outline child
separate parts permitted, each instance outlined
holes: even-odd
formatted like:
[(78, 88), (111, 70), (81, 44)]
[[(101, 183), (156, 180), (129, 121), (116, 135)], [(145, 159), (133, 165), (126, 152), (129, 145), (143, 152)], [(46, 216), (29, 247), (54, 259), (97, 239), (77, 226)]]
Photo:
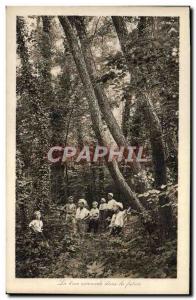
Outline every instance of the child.
[(108, 217), (109, 219), (112, 218), (114, 211), (115, 205), (117, 201), (113, 199), (113, 193), (108, 193), (107, 197), (108, 196), (107, 210), (108, 208)]
[(65, 206), (65, 209), (66, 215), (65, 219), (67, 231), (71, 236), (74, 233), (76, 233), (76, 206), (73, 202), (73, 196), (69, 196), (68, 198), (68, 202)]
[(43, 227), (43, 223), (41, 219), (41, 215), (40, 211), (35, 211), (35, 214), (34, 212), (35, 219), (30, 222), (29, 227), (30, 228), (31, 228), (34, 233), (42, 233)]
[(34, 235), (36, 239), (37, 240), (38, 240), (42, 241), (42, 245), (47, 247), (48, 249), (49, 247), (49, 245), (46, 239), (46, 238), (43, 233), (43, 223), (41, 219), (41, 215), (40, 211), (35, 211), (35, 214), (34, 212), (35, 219), (30, 222), (29, 227), (32, 231), (32, 232)]
[(111, 229), (111, 235), (113, 235), (115, 236), (120, 234), (121, 233), (124, 226), (125, 218), (128, 213), (129, 213), (130, 209), (126, 210), (123, 211), (123, 204), (119, 202), (116, 202), (114, 209), (114, 213), (112, 217), (111, 222), (109, 226)]
[(96, 232), (98, 231), (99, 213), (98, 204), (95, 200), (92, 204), (92, 209), (90, 210), (89, 217), (90, 221), (89, 219), (89, 225), (88, 232), (98, 233)]
[(85, 209), (86, 201), (85, 199), (79, 199), (78, 203), (78, 207), (76, 211), (76, 220), (77, 230), (79, 234), (82, 234), (86, 232), (86, 220), (88, 219), (89, 215), (89, 211), (86, 207)]
[(106, 200), (105, 198), (101, 198), (99, 209), (99, 220), (100, 228), (101, 232), (105, 231), (106, 227), (107, 223), (106, 225), (107, 211), (107, 205)]

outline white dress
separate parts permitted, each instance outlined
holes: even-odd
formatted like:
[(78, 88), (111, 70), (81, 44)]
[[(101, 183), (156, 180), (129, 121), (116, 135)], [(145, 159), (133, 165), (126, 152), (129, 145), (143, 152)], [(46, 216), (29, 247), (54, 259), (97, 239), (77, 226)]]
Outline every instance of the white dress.
[(126, 213), (126, 210), (122, 211), (117, 212), (119, 213), (114, 213), (112, 217), (111, 222), (109, 226), (110, 227), (121, 227), (121, 229), (124, 225), (124, 221)]

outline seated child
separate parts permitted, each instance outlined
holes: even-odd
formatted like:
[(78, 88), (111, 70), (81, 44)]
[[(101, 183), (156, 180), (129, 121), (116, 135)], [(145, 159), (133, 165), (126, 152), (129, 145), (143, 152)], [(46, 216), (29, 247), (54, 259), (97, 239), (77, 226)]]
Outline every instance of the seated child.
[(98, 204), (95, 200), (92, 204), (92, 209), (90, 210), (89, 217), (89, 225), (88, 232), (90, 232), (97, 233), (98, 229), (99, 221), (99, 213)]
[(109, 226), (111, 229), (111, 235), (119, 235), (121, 233), (124, 226), (125, 218), (127, 214), (128, 214), (130, 209), (126, 210), (123, 211), (123, 204), (119, 202), (116, 202), (114, 209), (114, 213), (112, 217), (111, 222)]
[(66, 214), (65, 219), (67, 232), (71, 235), (71, 234), (76, 232), (76, 206), (73, 202), (73, 196), (69, 196), (68, 198), (68, 202), (65, 206), (64, 210)]
[(86, 207), (85, 209), (86, 201), (85, 199), (79, 199), (78, 203), (78, 207), (76, 211), (76, 221), (77, 229), (78, 233), (80, 233), (82, 234), (86, 232), (86, 220), (88, 219), (89, 215), (89, 211)]
[(105, 198), (101, 198), (99, 209), (99, 223), (101, 232), (105, 231), (105, 230), (107, 226), (107, 222), (106, 222), (108, 210), (107, 212), (107, 205), (106, 200)]

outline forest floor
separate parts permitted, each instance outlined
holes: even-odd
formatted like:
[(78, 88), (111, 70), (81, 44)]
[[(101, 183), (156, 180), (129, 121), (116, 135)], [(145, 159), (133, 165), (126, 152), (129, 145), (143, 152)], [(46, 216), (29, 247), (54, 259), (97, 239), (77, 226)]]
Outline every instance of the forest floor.
[[(40, 254), (37, 250), (32, 259), (27, 257), (27, 260), (20, 263), (31, 266), (30, 271), (26, 268), (26, 273), (27, 277), (60, 278), (64, 278), (68, 277), (75, 278), (118, 278), (122, 277), (137, 278), (171, 278), (176, 277), (176, 240), (166, 240), (160, 245), (156, 240), (155, 236), (150, 238), (142, 227), (137, 216), (130, 216), (121, 236), (115, 237), (110, 236), (107, 232), (103, 234), (86, 234), (82, 237), (78, 237), (70, 238), (64, 235), (64, 231), (55, 227), (55, 235), (53, 231), (53, 238), (49, 238), (49, 249), (40, 249)], [(24, 274), (24, 270), (21, 272)]]
[(64, 235), (64, 228), (55, 226), (50, 230), (49, 247), (44, 249), (43, 245), (38, 249), (33, 249), (25, 256), (21, 253), (20, 257), (17, 262), (17, 277), (28, 277), (51, 278), (65, 278), (69, 277), (74, 278), (118, 278), (122, 277), (137, 278), (172, 278), (176, 277), (176, 240), (166, 240), (160, 245), (156, 240), (156, 236), (149, 238), (141, 224), (137, 216), (131, 216), (128, 220), (127, 224), (121, 236), (115, 237), (110, 236), (108, 232), (101, 234), (86, 234), (82, 237), (69, 238)]

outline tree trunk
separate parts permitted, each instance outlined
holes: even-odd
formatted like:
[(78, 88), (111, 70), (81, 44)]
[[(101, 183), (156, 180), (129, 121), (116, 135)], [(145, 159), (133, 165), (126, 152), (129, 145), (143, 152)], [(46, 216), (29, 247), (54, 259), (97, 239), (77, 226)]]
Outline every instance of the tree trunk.
[[(150, 140), (152, 152), (152, 158), (154, 170), (155, 180), (155, 188), (160, 189), (161, 185), (167, 185), (167, 177), (165, 155), (162, 134), (161, 126), (157, 115), (154, 109), (152, 104), (148, 92), (141, 91), (136, 93), (136, 96), (139, 100), (139, 104), (141, 107), (141, 111), (143, 111), (146, 122), (147, 129), (149, 127), (150, 136)], [(120, 42), (121, 48), (127, 62), (127, 64), (130, 74), (131, 79), (134, 73), (130, 48), (130, 44), (128, 32), (125, 21), (124, 21), (123, 17), (118, 17), (114, 16), (116, 17), (112, 17), (113, 22)], [(164, 205), (169, 203), (169, 199), (165, 196), (159, 196), (160, 211), (161, 221), (163, 229), (168, 235), (172, 229), (172, 213), (171, 208)], [(145, 34), (146, 18), (141, 16), (138, 26), (138, 34), (140, 38), (145, 38)]]
[[(86, 32), (85, 26), (83, 21), (83, 17), (68, 17), (75, 25), (77, 31), (81, 46), (81, 48), (89, 75), (91, 80), (98, 103), (104, 119), (109, 129), (112, 136), (119, 147), (122, 146), (127, 147), (128, 145), (127, 141), (119, 125), (116, 120), (110, 107), (110, 104), (104, 90), (97, 81), (97, 72), (89, 42)], [(131, 171), (131, 175), (140, 173), (141, 180), (142, 182), (140, 186), (140, 192), (142, 192), (146, 189), (147, 185), (146, 179), (142, 170), (140, 163), (136, 159), (135, 153), (133, 153), (133, 161), (132, 165), (133, 169)]]
[(131, 55), (129, 53), (129, 42), (130, 44), (128, 32), (125, 21), (124, 21), (123, 17), (121, 17), (113, 16), (112, 19), (120, 44), (121, 48), (127, 62), (127, 66), (129, 70), (130, 76), (130, 77), (132, 76), (132, 72), (133, 70), (131, 65), (132, 59)]
[(160, 122), (158, 117), (155, 111), (152, 103), (149, 96), (147, 94), (143, 96), (142, 97), (141, 104), (141, 109), (144, 113), (145, 114), (146, 124), (148, 129), (150, 133), (150, 139), (152, 154), (152, 159), (154, 167), (155, 185), (156, 188), (160, 188), (161, 185), (165, 185), (167, 184), (166, 163), (165, 153), (164, 149), (164, 145), (162, 135), (162, 131)]
[[(108, 146), (108, 141), (105, 136), (100, 112), (98, 103), (90, 77), (86, 67), (85, 61), (83, 55), (79, 46), (77, 38), (67, 17), (60, 16), (59, 20), (62, 26), (66, 36), (79, 74), (85, 90), (88, 101), (92, 122), (93, 129), (95, 133), (97, 139), (100, 145), (104, 146)], [(139, 211), (143, 211), (143, 207), (138, 199), (126, 182), (119, 169), (116, 160), (108, 162), (106, 158), (106, 163), (112, 177), (115, 182), (127, 200), (131, 202), (134, 207), (136, 207)]]
[[(16, 27), (17, 41), (17, 53), (20, 58), (21, 62), (21, 75), (18, 80), (18, 77), (17, 80), (17, 89), (18, 87), (17, 93), (21, 94), (18, 92), (19, 88), (18, 88), (20, 85), (20, 88), (23, 92), (26, 91), (30, 98), (34, 95), (35, 91), (34, 81), (32, 79), (31, 66), (29, 62), (29, 55), (27, 47), (25, 43), (25, 35), (24, 37), (25, 24), (23, 19), (19, 17), (17, 17)], [(31, 151), (28, 150), (31, 150), (26, 148), (26, 145), (17, 130), (16, 133), (16, 141), (17, 145), (20, 145), (20, 149), (22, 156), (22, 157), (24, 164), (25, 170), (29, 169), (31, 163), (29, 159), (29, 155), (31, 155)], [(18, 125), (18, 114), (16, 114), (16, 128)]]
[(71, 20), (74, 20), (74, 22), (79, 38), (81, 46), (81, 48), (84, 58), (86, 65), (91, 81), (93, 84), (94, 91), (97, 98), (100, 109), (103, 115), (105, 121), (114, 139), (119, 147), (122, 146), (126, 146), (126, 140), (119, 125), (118, 124), (113, 114), (107, 97), (103, 89), (97, 81), (97, 73), (94, 60), (92, 54), (86, 32), (85, 26), (83, 21), (83, 17), (71, 17)]
[[(50, 117), (51, 135), (50, 146), (62, 145), (63, 140), (64, 126), (64, 117), (61, 110), (55, 100), (55, 96), (53, 92), (52, 84), (51, 71), (51, 56), (52, 54), (51, 49), (50, 30), (51, 22), (49, 17), (44, 16), (42, 17), (43, 31), (43, 38), (41, 47), (41, 51), (44, 62), (43, 67), (42, 65), (41, 71), (44, 81), (44, 88), (43, 92), (44, 100), (50, 108)], [(51, 165), (50, 170), (51, 197), (52, 201), (55, 202), (60, 203), (64, 202), (65, 193), (64, 178), (64, 165), (61, 165), (61, 163), (58, 163)]]
[[(148, 98), (142, 91), (138, 93), (139, 100), (142, 104), (144, 114), (147, 121), (146, 124), (150, 129), (150, 139), (152, 151), (152, 157), (154, 168), (155, 180), (155, 184), (158, 189), (162, 184), (166, 184), (167, 181), (166, 176), (166, 171), (165, 154), (162, 137), (162, 133), (159, 120), (154, 109), (152, 104)], [(119, 17), (113, 16), (112, 19), (119, 39), (122, 51), (126, 60), (131, 78), (134, 71), (132, 64), (132, 58), (130, 54), (129, 37), (128, 32), (125, 21), (124, 21), (123, 17)], [(140, 30), (143, 35), (144, 27), (144, 19), (143, 17), (140, 23)]]
[[(22, 219), (23, 225), (26, 223), (27, 219), (23, 219), (25, 213), (27, 217), (30, 210), (34, 210), (36, 206), (36, 200), (38, 194), (40, 199), (44, 200), (44, 192), (43, 192), (45, 185), (45, 174), (39, 169), (45, 160), (43, 157), (43, 149), (40, 150), (41, 146), (34, 146), (33, 142), (35, 138), (39, 141), (44, 141), (42, 128), (40, 131), (40, 125), (41, 121), (37, 112), (39, 97), (39, 92), (37, 88), (38, 83), (37, 79), (33, 75), (33, 69), (30, 60), (30, 55), (26, 41), (27, 35), (25, 27), (25, 20), (21, 17), (17, 17), (16, 20), (17, 46), (17, 53), (20, 58), (20, 69), (16, 77), (17, 81), (16, 86), (16, 91), (18, 100), (16, 110), (16, 148), (21, 153), (21, 157), (24, 163), (24, 167), (16, 169), (17, 173), (17, 180), (16, 184), (18, 185), (18, 180), (22, 179), (23, 180), (30, 179), (32, 184), (29, 189), (29, 198), (35, 199), (32, 203), (23, 202), (21, 205)], [(26, 132), (31, 131), (31, 139), (26, 138), (28, 135), (21, 131), (20, 125), (22, 121), (26, 121)], [(17, 200), (21, 190), (16, 186)], [(18, 172), (21, 168), (21, 174)], [(21, 111), (21, 104), (23, 109)], [(32, 118), (29, 118), (30, 114)], [(20, 208), (20, 205), (16, 207)], [(39, 180), (39, 185), (37, 184)]]
[[(130, 116), (131, 100), (131, 95), (126, 95), (125, 98), (125, 104), (122, 117), (122, 127), (123, 133), (126, 139), (129, 137), (129, 138), (132, 142), (132, 137), (131, 139), (129, 130), (130, 126)], [(134, 144), (133, 144), (134, 146), (136, 145)]]

